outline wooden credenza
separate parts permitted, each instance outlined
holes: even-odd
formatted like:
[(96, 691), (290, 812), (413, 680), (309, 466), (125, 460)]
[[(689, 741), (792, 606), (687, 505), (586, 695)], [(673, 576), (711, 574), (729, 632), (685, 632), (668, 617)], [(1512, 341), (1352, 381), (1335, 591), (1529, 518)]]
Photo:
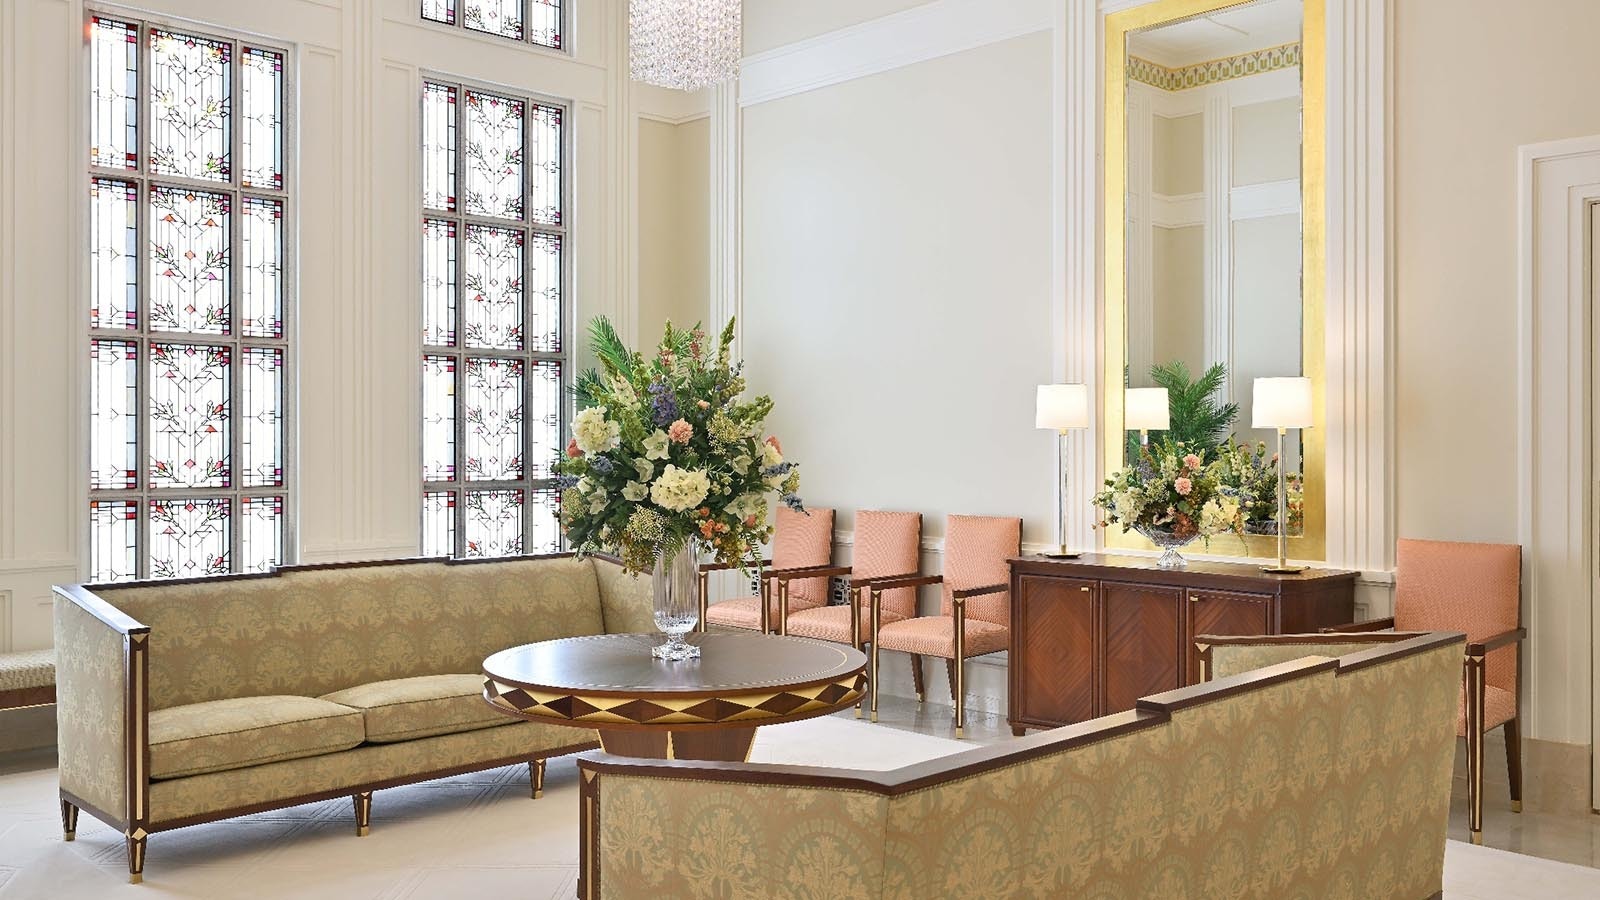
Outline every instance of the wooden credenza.
[(1140, 697), (1196, 683), (1200, 674), (1194, 636), (1304, 633), (1353, 621), (1356, 572), (1312, 568), (1295, 575), (1269, 575), (1253, 565), (1195, 562), (1180, 570), (1159, 569), (1152, 558), (1086, 554), (1077, 559), (1061, 560), (1030, 556), (1011, 560), (1011, 638), (1009, 668), (1009, 722), (1015, 735), (1029, 728), (1052, 728), (1132, 709)]

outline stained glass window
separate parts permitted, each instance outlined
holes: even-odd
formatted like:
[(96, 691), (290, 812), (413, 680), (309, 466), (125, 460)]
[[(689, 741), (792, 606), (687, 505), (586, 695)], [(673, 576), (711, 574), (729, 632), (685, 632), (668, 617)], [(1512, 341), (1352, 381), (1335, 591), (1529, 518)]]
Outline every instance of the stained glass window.
[(89, 82), (88, 336), (89, 378), (89, 569), (96, 582), (266, 571), (290, 557), (293, 485), (288, 455), (292, 360), (291, 205), (292, 148), (284, 111), (292, 92), (290, 56), (286, 48), (185, 26), (157, 25), (93, 13), (86, 29)]
[(420, 0), (420, 15), (423, 20), (441, 24), (461, 27), (474, 32), (525, 42), (558, 50), (563, 46), (563, 0)]
[[(564, 332), (566, 293), (562, 108), (544, 101), (429, 79), (423, 84), (422, 259), (422, 549), (428, 555), (484, 556), (559, 549), (560, 543), (552, 465), (561, 449), (567, 392)], [(462, 0), (461, 16), (473, 15), (474, 5)]]

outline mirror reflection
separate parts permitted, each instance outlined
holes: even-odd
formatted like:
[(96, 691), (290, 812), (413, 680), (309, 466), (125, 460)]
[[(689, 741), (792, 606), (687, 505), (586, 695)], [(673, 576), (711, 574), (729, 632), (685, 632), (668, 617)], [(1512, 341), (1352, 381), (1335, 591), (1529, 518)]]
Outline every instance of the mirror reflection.
[[(1253, 379), (1302, 373), (1302, 174), (1301, 0), (1258, 0), (1208, 14), (1161, 24), (1129, 34), (1126, 100), (1126, 377), (1129, 388), (1164, 387), (1169, 391), (1170, 429), (1148, 433), (1149, 441), (1182, 440), (1211, 454), (1250, 454), (1271, 478), (1276, 431), (1251, 428)], [(1301, 434), (1291, 430), (1285, 447), (1286, 465), (1294, 488), (1301, 470)], [(1246, 511), (1249, 531), (1275, 533), (1275, 508)], [(1129, 433), (1128, 461), (1136, 457), (1139, 434)], [(1300, 533), (1298, 502), (1291, 516), (1289, 533)]]

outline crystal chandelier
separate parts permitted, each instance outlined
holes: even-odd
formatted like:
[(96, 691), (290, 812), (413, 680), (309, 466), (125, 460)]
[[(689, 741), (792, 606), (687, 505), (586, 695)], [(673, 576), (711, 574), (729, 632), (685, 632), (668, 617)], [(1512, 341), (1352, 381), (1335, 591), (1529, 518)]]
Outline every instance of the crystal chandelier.
[(741, 0), (630, 0), (630, 67), (633, 80), (664, 87), (691, 91), (733, 80), (737, 77), (741, 55)]

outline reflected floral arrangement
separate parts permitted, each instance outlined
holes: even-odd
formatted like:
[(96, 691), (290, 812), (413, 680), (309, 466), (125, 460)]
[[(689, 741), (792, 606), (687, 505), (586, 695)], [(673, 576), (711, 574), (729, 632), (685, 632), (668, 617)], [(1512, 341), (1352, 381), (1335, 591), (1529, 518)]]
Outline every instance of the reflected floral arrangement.
[[(1238, 498), (1246, 534), (1277, 535), (1277, 478), (1280, 461), (1276, 453), (1269, 454), (1266, 442), (1242, 443), (1230, 438), (1217, 452), (1223, 490)], [(1303, 472), (1288, 472), (1286, 477), (1289, 534), (1301, 534), (1303, 526), (1304, 502)]]
[(1238, 495), (1224, 483), (1225, 470), (1219, 460), (1205, 461), (1203, 448), (1190, 449), (1185, 442), (1162, 440), (1140, 448), (1135, 462), (1106, 478), (1104, 491), (1097, 493), (1091, 502), (1103, 513), (1098, 527), (1120, 526), (1129, 530), (1170, 536), (1178, 541), (1205, 540), (1227, 532), (1243, 536), (1245, 520)]

